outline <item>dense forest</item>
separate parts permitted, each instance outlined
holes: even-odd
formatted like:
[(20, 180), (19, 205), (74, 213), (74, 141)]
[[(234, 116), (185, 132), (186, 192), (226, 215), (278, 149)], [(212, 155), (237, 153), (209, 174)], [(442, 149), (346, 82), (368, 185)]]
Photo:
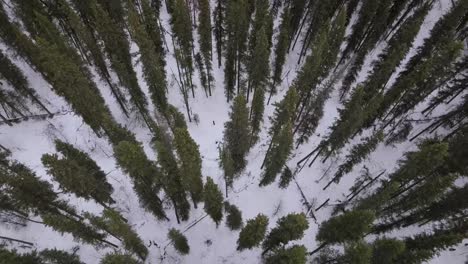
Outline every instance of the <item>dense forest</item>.
[(0, 0), (0, 263), (80, 264), (159, 263), (373, 264), (378, 263), (467, 263), (468, 208), (468, 0), (72, 0)]

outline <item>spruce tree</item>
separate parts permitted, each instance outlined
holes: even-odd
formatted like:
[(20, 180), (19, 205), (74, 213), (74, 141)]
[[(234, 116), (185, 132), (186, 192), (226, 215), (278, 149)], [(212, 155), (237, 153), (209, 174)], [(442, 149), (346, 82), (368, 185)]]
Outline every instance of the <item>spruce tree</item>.
[(282, 101), (275, 105), (275, 111), (271, 121), (272, 125), (269, 131), (270, 138), (270, 142), (262, 167), (265, 166), (265, 168), (260, 185), (267, 185), (273, 182), (278, 174), (282, 169), (288, 158), (293, 145), (293, 135), (292, 126), (295, 116), (294, 110), (297, 100), (297, 95), (295, 89), (291, 88), (287, 93)]
[(307, 249), (302, 245), (294, 245), (289, 247), (276, 249), (268, 256), (264, 259), (266, 264), (305, 264), (307, 261)]
[(324, 243), (330, 244), (339, 243), (350, 242), (358, 240), (365, 234), (370, 231), (372, 223), (375, 217), (373, 212), (368, 210), (352, 210), (354, 211), (347, 212), (341, 215), (333, 217), (321, 224), (321, 225), (317, 234), (316, 239)]
[(333, 88), (334, 76), (327, 82), (323, 84), (324, 88), (318, 89), (319, 86), (328, 75), (335, 64), (345, 32), (345, 10), (342, 8), (333, 21), (333, 23), (327, 22), (321, 27), (311, 44), (312, 53), (308, 56), (304, 65), (293, 82), (293, 86), (297, 89), (299, 99), (296, 107), (298, 111), (295, 122), (294, 135), (299, 131), (298, 145), (306, 141), (314, 133), (323, 114), (323, 107)]
[(101, 229), (105, 230), (115, 236), (121, 239), (123, 243), (124, 248), (129, 251), (135, 254), (143, 261), (145, 260), (148, 254), (148, 250), (141, 239), (135, 231), (133, 231), (129, 224), (123, 221), (123, 217), (116, 211), (112, 209), (104, 209), (102, 216), (98, 217), (94, 216), (90, 214), (87, 214), (87, 218), (89, 219), (90, 223)]
[(223, 144), (217, 148), (219, 148), (219, 166), (223, 169), (225, 182), (225, 187), (226, 197), (229, 197), (228, 196), (229, 190), (228, 192), (229, 187), (232, 187), (234, 180), (236, 176), (236, 173), (234, 165), (234, 161), (230, 152), (225, 145), (226, 144)]
[(282, 188), (286, 188), (290, 185), (289, 184), (293, 178), (294, 177), (293, 173), (288, 166), (285, 166), (281, 174), (280, 178), (279, 187)]
[(102, 0), (92, 0), (81, 3), (83, 1), (73, 0), (75, 5), (79, 11), (82, 18), (89, 27), (95, 30), (102, 41), (104, 45), (105, 50), (108, 55), (112, 68), (116, 73), (122, 86), (126, 88), (130, 96), (132, 105), (140, 114), (143, 120), (151, 131), (151, 122), (148, 110), (148, 103), (145, 96), (138, 83), (137, 77), (133, 68), (130, 50), (130, 45), (124, 30), (124, 15), (122, 2), (113, 2), (112, 5)]
[(243, 225), (242, 214), (238, 207), (227, 202), (224, 202), (224, 207), (226, 215), (226, 224), (230, 229), (231, 230), (236, 230), (240, 229)]
[(399, 240), (395, 239), (382, 238), (376, 240), (372, 245), (373, 249), (372, 252), (372, 263), (377, 263), (390, 264), (395, 263), (399, 256), (404, 252), (405, 248), (405, 243)]
[(185, 190), (189, 191), (193, 202), (195, 207), (197, 207), (197, 203), (202, 200), (203, 187), (201, 167), (202, 167), (202, 161), (200, 156), (199, 147), (190, 135), (186, 128), (176, 128), (174, 132), (174, 140), (175, 148), (180, 160), (180, 171), (182, 179), (182, 184)]
[(299, 240), (304, 236), (304, 232), (308, 229), (309, 225), (307, 220), (305, 214), (301, 213), (302, 214), (289, 214), (281, 218), (277, 222), (277, 226), (271, 230), (265, 239), (262, 245), (263, 250), (263, 254), (276, 248), (280, 246), (285, 245), (289, 242), (295, 240)]
[(160, 128), (158, 132), (158, 136), (153, 139), (153, 145), (158, 157), (158, 162), (161, 167), (163, 175), (162, 182), (164, 191), (171, 201), (172, 201), (177, 221), (180, 224), (180, 220), (185, 221), (189, 218), (190, 205), (187, 199), (185, 191), (186, 191), (183, 177), (178, 165), (170, 138), (169, 134), (167, 132)]
[(345, 262), (345, 263), (354, 264), (371, 264), (372, 254), (372, 247), (365, 242), (363, 241), (358, 241), (349, 244), (345, 246), (345, 250), (344, 255), (342, 258)]
[(243, 84), (240, 77), (243, 70), (242, 67), (242, 63), (246, 56), (246, 46), (250, 21), (249, 18), (249, 9), (247, 0), (237, 0), (233, 1), (227, 1), (226, 10), (225, 26), (226, 36), (226, 58), (224, 74), (225, 72), (225, 92), (228, 102), (234, 97), (236, 84), (237, 82), (237, 93), (239, 93)]
[(38, 105), (41, 109), (45, 111), (49, 114), (51, 113), (46, 106), (45, 106), (36, 93), (30, 86), (28, 81), (21, 70), (0, 50), (0, 79), (3, 79), (10, 83), (13, 88), (18, 92), (18, 94), (26, 98), (28, 98), (34, 103)]
[(338, 167), (338, 169), (333, 178), (324, 188), (325, 190), (333, 182), (338, 183), (343, 176), (352, 171), (353, 167), (359, 163), (368, 156), (371, 152), (375, 150), (378, 144), (382, 141), (384, 136), (382, 131), (377, 131), (369, 137), (364, 138), (360, 143), (352, 147), (349, 153), (346, 157), (345, 162)]
[(285, 8), (281, 16), (281, 22), (279, 28), (279, 34), (277, 35), (276, 44), (274, 52), (273, 72), (272, 81), (269, 92), (268, 104), (270, 101), (271, 97), (277, 93), (277, 85), (281, 84), (282, 80), (283, 71), (285, 60), (286, 62), (286, 57), (288, 50), (290, 30), (289, 26), (290, 20), (290, 12), (288, 8)]
[(70, 253), (65, 251), (56, 249), (55, 248), (53, 249), (49, 249), (41, 250), (39, 253), (40, 258), (44, 260), (46, 263), (53, 264), (60, 264), (64, 263), (75, 264), (84, 264), (84, 262), (81, 262), (80, 257), (74, 253)]
[(248, 220), (246, 224), (241, 231), (238, 238), (237, 243), (237, 251), (241, 251), (245, 249), (251, 249), (257, 246), (261, 243), (265, 236), (269, 221), (267, 217), (263, 214), (259, 214), (253, 219)]
[(127, 141), (123, 141), (114, 147), (114, 154), (118, 165), (133, 179), (134, 189), (138, 196), (142, 207), (151, 212), (159, 219), (167, 219), (166, 215), (163, 208), (161, 199), (159, 198), (157, 194), (161, 186), (161, 174), (153, 162), (147, 158), (141, 145)]
[(110, 254), (107, 254), (101, 259), (99, 263), (102, 264), (137, 264), (140, 263), (136, 260), (130, 255), (121, 254), (117, 253), (112, 253), (114, 254), (108, 253)]
[(29, 213), (40, 216), (44, 225), (48, 226), (61, 233), (70, 233), (76, 239), (95, 246), (101, 246), (105, 245), (109, 246), (118, 247), (105, 239), (107, 235), (96, 228), (83, 221), (83, 217), (78, 214), (76, 209), (63, 200), (59, 199), (58, 194), (54, 192), (50, 183), (42, 180), (37, 177), (34, 172), (24, 165), (7, 159), (7, 155), (1, 152), (0, 159), (1, 172), (0, 175), (0, 187), (2, 187), (3, 194), (9, 197), (11, 203), (15, 205), (17, 209)]
[(200, 75), (205, 75), (207, 80), (206, 85), (207, 86), (203, 88), (208, 91), (209, 96), (211, 96), (212, 92), (211, 86), (213, 78), (212, 75), (212, 36), (211, 31), (212, 27), (210, 13), (210, 0), (202, 0), (198, 2), (199, 6), (199, 24), (198, 28), (199, 40), (200, 51), (202, 55), (203, 59), (203, 63), (205, 67), (206, 72), (200, 72)]
[(223, 197), (222, 193), (219, 188), (218, 185), (213, 182), (212, 178), (207, 177), (206, 182), (204, 186), (203, 196), (204, 204), (204, 209), (207, 214), (211, 217), (216, 224), (218, 226), (223, 216)]
[(131, 35), (139, 47), (140, 57), (143, 67), (143, 75), (148, 86), (152, 100), (157, 109), (163, 113), (166, 111), (167, 106), (166, 89), (167, 91), (164, 69), (162, 65), (160, 57), (164, 55), (158, 53), (158, 49), (147, 33), (143, 24), (140, 23), (140, 18), (132, 1), (127, 2), (128, 14), (128, 22)]
[(235, 99), (233, 104), (231, 108), (230, 117), (229, 121), (225, 123), (224, 138), (225, 146), (227, 151), (229, 151), (229, 154), (232, 158), (234, 166), (234, 170), (235, 174), (239, 174), (246, 166), (246, 162), (245, 158), (250, 147), (250, 128), (248, 120), (248, 110), (244, 96), (238, 95)]
[(169, 230), (168, 235), (168, 239), (170, 239), (175, 248), (179, 253), (183, 255), (187, 255), (190, 251), (190, 247), (189, 247), (187, 239), (181, 232), (173, 228)]
[(252, 130), (251, 142), (252, 146), (258, 139), (258, 135), (261, 129), (261, 125), (263, 121), (263, 117), (265, 96), (265, 92), (267, 83), (267, 79), (269, 75), (269, 47), (268, 40), (265, 29), (265, 25), (259, 29), (258, 36), (255, 41), (255, 44), (250, 64), (249, 73), (249, 84), (247, 92), (247, 99), (248, 101), (250, 89), (254, 89), (254, 94), (253, 96), (250, 117)]
[(213, 12), (213, 18), (214, 26), (213, 33), (215, 38), (216, 44), (216, 48), (218, 63), (218, 67), (221, 67), (222, 56), (222, 52), (224, 45), (225, 37), (225, 23), (226, 1), (224, 0), (217, 0), (215, 4), (216, 4), (215, 8)]
[(93, 199), (98, 203), (107, 208), (109, 204), (115, 203), (111, 196), (113, 189), (111, 185), (107, 182), (106, 175), (96, 163), (84, 152), (76, 148), (72, 145), (59, 140), (55, 141), (56, 150), (61, 154), (62, 158), (61, 158), (56, 154), (44, 154), (41, 159), (49, 174), (59, 183), (61, 188), (65, 191), (74, 193), (78, 196), (88, 200)]

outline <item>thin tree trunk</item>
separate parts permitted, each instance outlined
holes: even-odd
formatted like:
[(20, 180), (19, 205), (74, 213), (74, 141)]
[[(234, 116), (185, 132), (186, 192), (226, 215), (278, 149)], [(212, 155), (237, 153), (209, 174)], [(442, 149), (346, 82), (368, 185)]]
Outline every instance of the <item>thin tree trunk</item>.
[(8, 240), (9, 241), (16, 242), (28, 245), (30, 246), (34, 246), (34, 244), (30, 242), (22, 240), (12, 238), (8, 237), (0, 236), (0, 239)]
[(315, 210), (316, 212), (320, 210), (322, 208), (327, 205), (330, 199), (329, 197), (325, 202), (324, 202), (316, 209)]
[(382, 172), (361, 188), (357, 191), (355, 191), (353, 195), (349, 198), (348, 198), (347, 202), (350, 202), (352, 200), (361, 192), (373, 183), (386, 172), (385, 170)]

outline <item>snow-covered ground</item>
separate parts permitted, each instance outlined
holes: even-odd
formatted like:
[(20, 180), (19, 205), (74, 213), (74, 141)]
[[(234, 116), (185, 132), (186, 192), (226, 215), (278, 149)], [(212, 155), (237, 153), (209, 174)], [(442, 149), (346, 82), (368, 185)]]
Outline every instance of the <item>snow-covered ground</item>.
[[(116, 165), (109, 142), (104, 138), (98, 138), (79, 116), (70, 111), (70, 106), (60, 97), (55, 94), (41, 76), (20, 59), (13, 57), (11, 52), (7, 52), (17, 65), (21, 67), (40, 97), (46, 99), (51, 110), (59, 113), (54, 118), (43, 120), (32, 120), (16, 124), (12, 127), (4, 125), (0, 127), (0, 144), (10, 149), (13, 158), (27, 165), (43, 179), (50, 180), (40, 160), (42, 154), (54, 152), (53, 140), (57, 138), (73, 144), (90, 155), (108, 175), (108, 179), (114, 188), (113, 196), (117, 207), (149, 247), (148, 263), (261, 263), (261, 249), (236, 251), (237, 231), (230, 231), (223, 222), (217, 229), (214, 222), (208, 217), (203, 218), (205, 214), (201, 206), (197, 209), (192, 209), (190, 220), (177, 225), (171, 209), (167, 211), (171, 221), (157, 221), (151, 214), (144, 211), (139, 205), (130, 180)], [(359, 165), (338, 184), (333, 184), (326, 191), (322, 190), (352, 145), (360, 141), (361, 136), (354, 138), (340, 154), (324, 163), (318, 161), (310, 168), (306, 166), (296, 177), (297, 185), (293, 181), (287, 189), (279, 189), (276, 182), (264, 188), (258, 186), (261, 173), (260, 167), (268, 144), (267, 131), (269, 124), (268, 118), (275, 108), (270, 103), (266, 108), (261, 140), (251, 150), (247, 158), (248, 166), (240, 178), (236, 180), (227, 200), (241, 209), (244, 221), (262, 213), (270, 217), (270, 228), (274, 227), (277, 219), (289, 213), (306, 211), (298, 186), (302, 189), (309, 202), (317, 206), (330, 197), (330, 204), (335, 204), (345, 196), (364, 165), (375, 175), (383, 170), (391, 172), (403, 152), (414, 149), (414, 143), (405, 142), (394, 147), (380, 146), (366, 161)], [(200, 124), (189, 123), (189, 132), (199, 145), (203, 161), (203, 175), (212, 177), (224, 192), (223, 174), (218, 165), (218, 143), (222, 140), (224, 124), (228, 119), (229, 107), (224, 95), (223, 70), (214, 63), (215, 88), (212, 96), (207, 98), (198, 84), (196, 98), (190, 98), (192, 112), (200, 116)], [(62, 235), (40, 224), (28, 223), (27, 227), (18, 229), (4, 224), (0, 224), (0, 234), (34, 242), (36, 249), (53, 248), (68, 250), (79, 244), (78, 254), (85, 263), (97, 263), (110, 249), (97, 250), (88, 245), (76, 243), (70, 235)], [(157, 159), (149, 144), (151, 137), (149, 130), (131, 118), (126, 118), (118, 107), (106, 84), (95, 77), (102, 95), (115, 118), (136, 134), (138, 140), (142, 142), (150, 159)], [(336, 93), (325, 105), (325, 115), (316, 132), (307, 143), (297, 149), (288, 163), (294, 169), (296, 162), (313, 149), (328, 132), (328, 128), (337, 117), (337, 109), (341, 107)], [(169, 89), (169, 101), (185, 113), (183, 102), (173, 75), (177, 71), (171, 49), (166, 57), (167, 63), (166, 70)], [(309, 250), (318, 246), (314, 239), (320, 223), (329, 217), (332, 206), (316, 211), (317, 223), (310, 219), (310, 226), (303, 239), (293, 243), (304, 244)], [(191, 249), (189, 255), (181, 256), (168, 244), (167, 235), (168, 229), (173, 227), (185, 232)], [(286, 75), (277, 95), (272, 98), (272, 102), (280, 101), (298, 71), (296, 50), (289, 54), (284, 71)], [(450, 6), (450, 1), (437, 2), (427, 18), (412, 50), (420, 44), (438, 18)], [(468, 247), (461, 245), (455, 251), (445, 252), (430, 263), (463, 263), (466, 259)], [(81, 210), (99, 213), (103, 208), (99, 205), (68, 194), (60, 195)], [(357, 80), (361, 82), (369, 70), (370, 63), (383, 47), (378, 47), (366, 61), (366, 65)], [(147, 93), (147, 86), (142, 77), (141, 64), (134, 58), (135, 67), (142, 89)], [(168, 31), (168, 16), (163, 6), (162, 20), (163, 26)], [(132, 53), (139, 50), (133, 42)], [(0, 48), (6, 52), (5, 46), (0, 43)], [(193, 82), (199, 83), (197, 74)], [(202, 218), (196, 225), (191, 224)], [(430, 230), (429, 226), (422, 228)]]

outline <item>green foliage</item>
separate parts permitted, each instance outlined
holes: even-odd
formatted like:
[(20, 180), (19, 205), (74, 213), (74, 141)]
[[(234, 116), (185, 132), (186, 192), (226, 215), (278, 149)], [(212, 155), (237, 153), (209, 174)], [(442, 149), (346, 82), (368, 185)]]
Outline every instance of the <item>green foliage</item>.
[(249, 27), (249, 14), (247, 0), (239, 0), (237, 1), (226, 1), (225, 21), (226, 43), (226, 59), (224, 72), (225, 76), (225, 92), (228, 102), (233, 98), (235, 93), (234, 89), (237, 81), (238, 93), (242, 84), (241, 85), (240, 75), (242, 71), (242, 67), (241, 63), (245, 58), (246, 45)]
[(107, 254), (101, 259), (99, 263), (102, 264), (139, 264), (139, 262), (129, 255), (115, 253), (113, 254)]
[(265, 239), (262, 246), (265, 251), (269, 251), (282, 245), (286, 245), (290, 241), (301, 239), (304, 235), (305, 230), (307, 230), (309, 226), (306, 216), (302, 213), (298, 214), (289, 214), (281, 218), (277, 222), (277, 226), (271, 230)]
[(268, 220), (267, 216), (263, 215), (264, 214), (259, 214), (253, 219), (248, 220), (246, 224), (241, 231), (238, 238), (237, 243), (237, 251), (241, 251), (245, 249), (251, 249), (257, 246), (261, 243), (265, 236), (268, 225), (269, 220)]
[(188, 220), (189, 217), (190, 205), (187, 199), (185, 191), (184, 181), (176, 159), (171, 140), (167, 132), (160, 128), (157, 134), (159, 134), (153, 140), (153, 144), (158, 156), (158, 162), (161, 166), (162, 172), (164, 176), (162, 180), (165, 192), (171, 200), (174, 206), (176, 217), (179, 224), (180, 218), (184, 221)]
[(294, 245), (287, 248), (283, 248), (275, 249), (270, 255), (265, 258), (265, 263), (268, 264), (305, 264), (307, 260), (307, 249), (302, 245)]
[(204, 209), (207, 214), (211, 217), (216, 224), (218, 226), (223, 216), (223, 195), (219, 188), (217, 184), (214, 183), (211, 177), (207, 177), (206, 182), (204, 186), (203, 196), (204, 204)]
[(112, 186), (107, 182), (106, 175), (96, 163), (87, 154), (67, 143), (57, 140), (55, 142), (56, 150), (62, 155), (62, 159), (56, 154), (44, 154), (41, 159), (48, 172), (60, 185), (61, 189), (66, 190), (64, 191), (75, 193), (78, 197), (82, 197), (88, 200), (93, 199), (97, 202), (103, 205), (115, 203), (111, 196), (113, 190)]
[(202, 162), (199, 150), (199, 146), (197, 144), (190, 135), (186, 128), (176, 128), (174, 131), (174, 140), (175, 148), (180, 159), (180, 171), (182, 179), (182, 184), (185, 190), (189, 191), (191, 195), (192, 201), (196, 204), (202, 200), (203, 185), (202, 178), (202, 171), (201, 173)]
[(283, 70), (284, 64), (286, 60), (286, 57), (288, 50), (290, 30), (289, 26), (290, 20), (290, 13), (289, 9), (284, 9), (284, 10), (281, 16), (281, 22), (279, 28), (279, 33), (277, 39), (275, 50), (275, 57), (273, 65), (273, 83), (270, 92), (272, 94), (276, 94), (276, 85), (281, 83), (282, 79)]
[(224, 202), (224, 206), (226, 214), (226, 224), (230, 229), (231, 230), (236, 230), (240, 229), (243, 225), (242, 214), (238, 207), (227, 202)]
[(343, 257), (345, 263), (354, 264), (369, 264), (371, 263), (372, 253), (372, 247), (369, 246), (366, 242), (362, 241), (357, 241), (345, 246), (345, 253)]
[(285, 166), (281, 174), (279, 185), (280, 188), (284, 188), (283, 189), (288, 187), (290, 183), (294, 176), (292, 172), (288, 166)]
[(206, 73), (201, 71), (200, 76), (205, 75), (206, 83), (204, 87), (206, 92), (206, 89), (211, 97), (211, 83), (213, 79), (212, 74), (212, 65), (211, 61), (212, 55), (212, 36), (211, 32), (212, 28), (210, 14), (210, 0), (200, 0), (199, 3), (199, 22), (198, 29), (200, 50), (206, 70)]
[(168, 235), (168, 239), (170, 239), (173, 244), (175, 249), (181, 254), (183, 255), (187, 255), (190, 251), (190, 248), (188, 244), (187, 238), (179, 231), (175, 229), (170, 229)]
[(162, 65), (160, 56), (164, 56), (158, 52), (158, 48), (148, 34), (144, 26), (140, 22), (140, 18), (131, 0), (127, 3), (128, 9), (128, 21), (132, 37), (139, 46), (140, 57), (143, 67), (143, 75), (150, 91), (152, 100), (157, 109), (163, 112), (167, 109), (166, 84), (164, 66)]
[(40, 258), (35, 251), (31, 253), (20, 254), (15, 250), (11, 251), (7, 249), (2, 246), (1, 248), (0, 246), (0, 263), (3, 264), (9, 264), (13, 263), (18, 264), (46, 264)]
[(123, 217), (116, 211), (112, 209), (105, 209), (101, 217), (91, 216), (93, 215), (88, 214), (87, 217), (93, 225), (107, 231), (109, 233), (123, 240), (123, 245), (125, 249), (134, 253), (142, 260), (145, 260), (148, 254), (148, 250), (145, 246), (143, 242), (135, 231), (134, 232), (127, 223), (123, 221)]
[(72, 264), (84, 264), (84, 262), (81, 262), (79, 256), (74, 253), (72, 254), (65, 251), (60, 250), (56, 249), (45, 249), (40, 252), (39, 255), (46, 263), (51, 264), (65, 264), (63, 263)]
[(234, 163), (234, 170), (236, 174), (240, 173), (244, 169), (246, 165), (245, 157), (250, 148), (250, 131), (248, 119), (249, 111), (248, 113), (247, 103), (245, 99), (242, 95), (238, 95), (235, 99), (233, 104), (231, 108), (230, 117), (229, 121), (225, 123), (224, 138), (225, 146), (229, 152), (231, 156)]
[(352, 171), (353, 167), (365, 159), (371, 152), (375, 150), (377, 146), (384, 138), (383, 131), (379, 130), (373, 134), (369, 137), (364, 138), (360, 143), (352, 147), (348, 154), (344, 163), (339, 166), (337, 171), (333, 179), (334, 183), (338, 183), (343, 176)]
[(275, 179), (277, 175), (281, 170), (286, 162), (291, 152), (293, 145), (293, 140), (292, 125), (288, 122), (280, 131), (280, 133), (274, 138), (275, 142), (274, 141), (270, 150), (267, 155), (265, 162), (265, 169), (260, 182), (260, 186), (271, 184)]
[(393, 239), (381, 238), (383, 239), (378, 239), (372, 244), (373, 250), (372, 259), (372, 263), (376, 263), (389, 264), (395, 263), (399, 256), (404, 252), (405, 248), (405, 243), (399, 240)]
[(321, 224), (318, 233), (316, 237), (317, 240), (326, 243), (339, 243), (350, 242), (358, 240), (364, 235), (371, 230), (372, 223), (375, 218), (373, 211), (363, 210), (352, 210), (354, 211), (347, 212), (341, 215), (333, 217)]
[(95, 246), (109, 245), (105, 240), (105, 234), (99, 232), (99, 229), (95, 227), (73, 218), (59, 214), (55, 213), (49, 213), (48, 212), (40, 214), (44, 224), (50, 227), (61, 234), (65, 233), (69, 233), (76, 239), (83, 242), (88, 243)]
[(123, 141), (114, 147), (114, 154), (118, 164), (124, 172), (128, 173), (132, 179), (134, 184), (134, 189), (138, 196), (142, 207), (153, 213), (158, 219), (166, 219), (166, 215), (162, 206), (162, 202), (157, 195), (161, 184), (161, 174), (153, 162), (147, 158), (141, 145), (127, 141)]
[(271, 139), (269, 148), (266, 153), (264, 162), (265, 168), (260, 185), (267, 185), (273, 182), (285, 164), (289, 156), (293, 146), (293, 135), (292, 126), (295, 116), (295, 109), (297, 101), (297, 94), (295, 89), (291, 87), (288, 91), (282, 101), (275, 105), (275, 111), (273, 117), (270, 118), (272, 125), (269, 132)]

